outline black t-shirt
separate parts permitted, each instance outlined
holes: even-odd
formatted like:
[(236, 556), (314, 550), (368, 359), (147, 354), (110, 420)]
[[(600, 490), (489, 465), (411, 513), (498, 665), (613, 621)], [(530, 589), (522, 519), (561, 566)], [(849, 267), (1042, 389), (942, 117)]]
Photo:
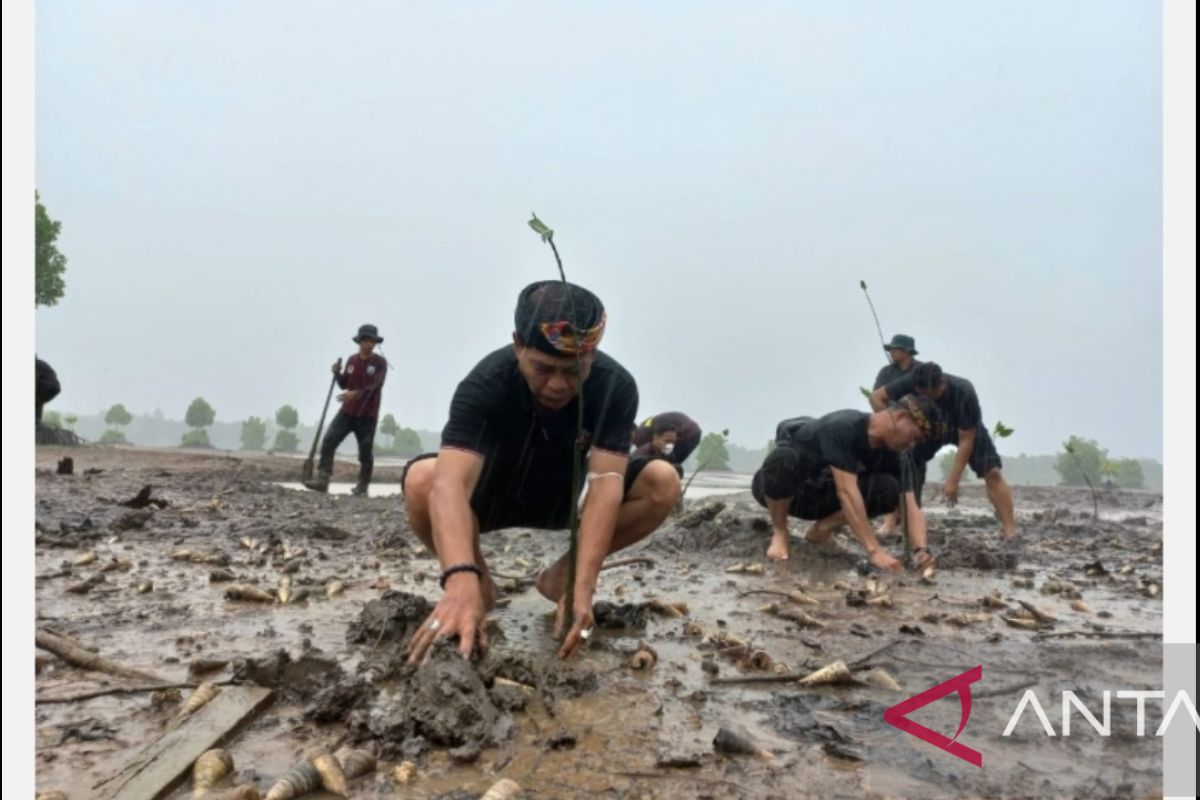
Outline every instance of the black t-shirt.
[(878, 372), (873, 387), (873, 391), (900, 379), (909, 374), (911, 370), (921, 362), (914, 360), (908, 370), (903, 370), (900, 366), (893, 362), (884, 367)]
[[(538, 411), (525, 379), (521, 376), (513, 346), (506, 346), (484, 357), (459, 384), (450, 405), (450, 416), (442, 434), (442, 446), (475, 452), (485, 458), (484, 483), (502, 475), (513, 480), (517, 494), (526, 483), (548, 482), (570, 488), (578, 413), (578, 396), (562, 410), (550, 413)], [(636, 418), (638, 395), (635, 379), (614, 359), (599, 351), (583, 387), (585, 435), (592, 446), (625, 457), (629, 453), (632, 427)]]
[[(957, 441), (957, 430), (977, 429), (982, 423), (981, 407), (974, 386), (967, 379), (947, 374), (943, 374), (948, 386), (945, 392), (935, 403), (942, 416), (943, 436), (952, 440)], [(896, 400), (906, 395), (916, 393), (911, 374), (886, 385), (886, 392), (890, 400)]]
[(884, 472), (900, 477), (900, 465), (898, 455), (884, 447), (872, 448), (868, 438), (869, 413), (849, 409), (830, 413), (817, 419), (807, 418), (786, 421), (787, 428), (779, 432), (785, 435), (779, 446), (789, 447), (800, 456), (799, 477), (800, 481), (817, 481), (828, 466), (856, 474)]

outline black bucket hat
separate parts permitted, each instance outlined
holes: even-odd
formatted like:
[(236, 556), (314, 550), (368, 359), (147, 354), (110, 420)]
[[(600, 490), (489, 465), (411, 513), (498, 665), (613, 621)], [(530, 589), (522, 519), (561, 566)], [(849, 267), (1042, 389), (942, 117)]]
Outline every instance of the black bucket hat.
[(382, 344), (384, 340), (379, 334), (376, 325), (364, 324), (359, 327), (357, 335), (352, 338), (355, 343), (359, 343), (365, 338), (371, 339), (378, 344)]
[(903, 334), (896, 334), (890, 343), (884, 346), (884, 351), (890, 351), (894, 349), (906, 350), (910, 355), (915, 356), (919, 354), (915, 347), (915, 341), (913, 337)]

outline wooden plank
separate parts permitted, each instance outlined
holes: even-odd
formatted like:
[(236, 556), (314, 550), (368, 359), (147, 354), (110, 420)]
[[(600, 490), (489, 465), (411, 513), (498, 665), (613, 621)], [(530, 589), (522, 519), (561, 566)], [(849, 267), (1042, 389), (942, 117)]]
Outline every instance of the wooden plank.
[(149, 744), (107, 782), (104, 796), (110, 800), (161, 800), (189, 776), (194, 761), (203, 753), (226, 742), (268, 705), (272, 697), (271, 690), (255, 686), (224, 686), (216, 697), (176, 727), (165, 732)]

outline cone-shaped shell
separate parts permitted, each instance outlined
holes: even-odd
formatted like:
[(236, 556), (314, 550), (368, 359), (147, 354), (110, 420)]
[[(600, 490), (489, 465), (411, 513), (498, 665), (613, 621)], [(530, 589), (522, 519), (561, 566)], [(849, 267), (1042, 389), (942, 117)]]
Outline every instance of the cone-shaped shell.
[(842, 685), (853, 682), (852, 674), (844, 661), (837, 660), (800, 679), (798, 683), (802, 685)]
[(292, 580), (290, 576), (285, 575), (278, 580), (277, 599), (282, 604), (290, 603), (293, 598)]
[(347, 777), (344, 772), (343, 766), (337, 758), (328, 752), (323, 752), (312, 759), (313, 765), (320, 776), (322, 785), (327, 792), (343, 797), (347, 797), (349, 793)]
[(221, 688), (210, 682), (205, 682), (200, 684), (185, 702), (183, 707), (175, 718), (176, 723), (195, 713), (219, 694)]
[(494, 783), (481, 798), (481, 800), (516, 800), (520, 795), (522, 791), (521, 787), (510, 779), (504, 778)]
[(274, 601), (276, 597), (272, 594), (255, 586), (243, 585), (234, 585), (229, 587), (225, 591), (225, 598), (229, 600), (237, 600), (269, 603)]
[(206, 794), (209, 790), (232, 772), (234, 767), (232, 757), (228, 751), (219, 748), (204, 752), (196, 761), (193, 766), (193, 782), (194, 796), (200, 797)]
[(321, 778), (311, 761), (306, 760), (300, 762), (281, 776), (267, 793), (265, 800), (293, 800), (301, 797), (321, 787)]
[(345, 586), (343, 581), (335, 580), (329, 583), (326, 588), (326, 592), (327, 596), (332, 597), (341, 594), (344, 590)]
[(370, 752), (362, 749), (344, 749), (337, 754), (342, 765), (344, 774), (351, 780), (373, 772), (376, 768), (376, 759)]
[(877, 668), (868, 672), (864, 677), (865, 682), (892, 691), (901, 691), (902, 689), (896, 680), (887, 672), (881, 668)]

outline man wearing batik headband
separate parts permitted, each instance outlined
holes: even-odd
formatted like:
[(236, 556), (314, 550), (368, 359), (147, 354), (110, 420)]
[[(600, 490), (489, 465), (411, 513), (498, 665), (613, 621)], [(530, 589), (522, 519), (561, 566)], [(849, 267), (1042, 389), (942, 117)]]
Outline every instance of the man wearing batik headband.
[(911, 395), (876, 413), (847, 410), (833, 412), (818, 419), (807, 417), (786, 420), (777, 426), (776, 445), (752, 480), (752, 494), (770, 513), (773, 532), (767, 556), (780, 561), (790, 556), (789, 516), (814, 521), (805, 538), (813, 544), (829, 544), (836, 529), (847, 524), (876, 568), (892, 571), (902, 570), (902, 564), (879, 545), (868, 519), (897, 510), (902, 501), (909, 516), (909, 543), (913, 550), (913, 567), (924, 568), (934, 561), (926, 546), (926, 524), (909, 479), (904, 486), (898, 454), (933, 436), (937, 425), (937, 410), (930, 402)]
[[(598, 350), (607, 320), (600, 300), (584, 288), (558, 281), (544, 281), (525, 287), (518, 299), (512, 343), (485, 356), (459, 384), (452, 401), (439, 452), (414, 458), (401, 478), (409, 519), (418, 537), (436, 553), (441, 563), (444, 596), (411, 641), (411, 660), (420, 661), (436, 639), (458, 636), (461, 653), (467, 657), (476, 643), (485, 650), (484, 615), (496, 602), (496, 588), (480, 549), (479, 534), (511, 526), (556, 530), (568, 528), (572, 501), (573, 458), (577, 439), (585, 449), (586, 492), (581, 509), (574, 596), (574, 622), (558, 654), (571, 657), (592, 633), (592, 600), (603, 558), (646, 537), (663, 522), (679, 498), (680, 481), (671, 465), (660, 460), (646, 464), (628, 489), (623, 485), (639, 394), (634, 379), (616, 360)], [(565, 606), (566, 554), (537, 578), (538, 592), (558, 605), (560, 627)], [(578, 404), (582, 395), (584, 416), (582, 435), (578, 430)]]

